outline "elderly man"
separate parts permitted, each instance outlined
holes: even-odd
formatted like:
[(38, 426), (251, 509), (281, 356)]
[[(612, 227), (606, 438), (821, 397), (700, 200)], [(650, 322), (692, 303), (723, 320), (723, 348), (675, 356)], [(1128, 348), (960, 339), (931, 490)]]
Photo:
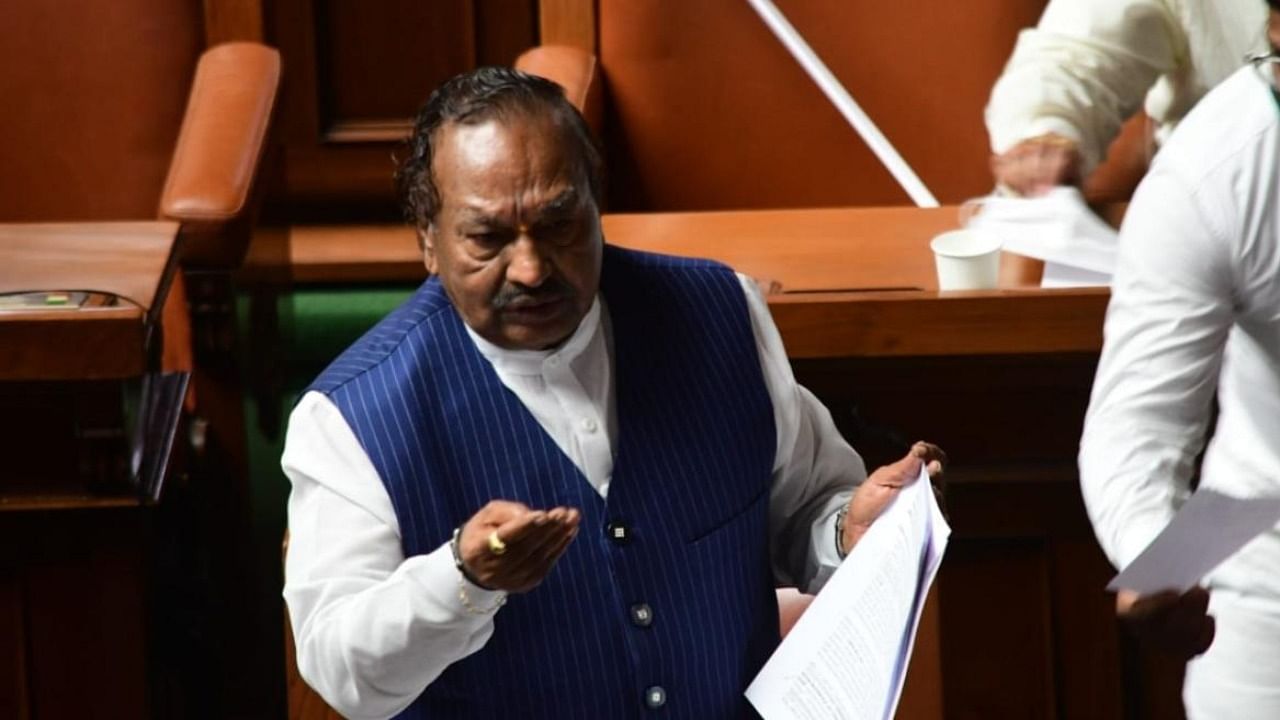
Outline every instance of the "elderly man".
[(941, 452), (925, 443), (870, 476), (816, 399), (794, 381), (776, 328), (754, 283), (715, 263), (630, 252), (604, 245), (599, 219), (600, 161), (584, 123), (553, 83), (511, 70), (487, 67), (451, 80), (430, 97), (418, 120), (399, 182), (432, 276), (412, 298), (348, 350), (313, 384), (292, 415), (283, 465), (293, 484), (286, 589), (302, 674), (333, 706), (351, 717), (638, 717), (655, 710), (676, 717), (727, 718), (749, 713), (741, 693), (779, 640), (775, 583), (814, 588), (922, 466), (941, 472)]
[(1125, 120), (1142, 107), (1157, 124), (1156, 141), (1164, 142), (1176, 124), (1208, 90), (1241, 66), (1247, 56), (1266, 51), (1267, 7), (1263, 0), (1050, 0), (1036, 28), (1023, 31), (985, 111), (994, 156), (992, 164), (998, 186), (1023, 195), (1039, 195), (1058, 185), (1081, 183), (1103, 159)]
[[(1081, 443), (1080, 468), (1083, 494), (1101, 545), (1119, 568), (1131, 562), (1169, 522), (1189, 491), (1199, 463), (1199, 486), (1237, 497), (1280, 496), (1280, 214), (1280, 100), (1272, 61), (1261, 61), (1238, 71), (1203, 99), (1178, 128), (1136, 193), (1122, 227), (1119, 261), (1105, 327), (1105, 340)], [(1128, 590), (1117, 595), (1117, 612), (1143, 634), (1184, 657), (1198, 656), (1187, 667), (1184, 698), (1190, 719), (1280, 719), (1280, 529), (1273, 529), (1245, 546), (1210, 575), (1205, 588), (1140, 597)], [(1218, 408), (1213, 438), (1199, 461), (1216, 394)]]

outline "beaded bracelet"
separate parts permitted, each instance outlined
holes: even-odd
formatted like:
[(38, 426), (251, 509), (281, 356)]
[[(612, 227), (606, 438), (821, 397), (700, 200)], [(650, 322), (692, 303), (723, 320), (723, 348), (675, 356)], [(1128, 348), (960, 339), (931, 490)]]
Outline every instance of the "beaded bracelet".
[(466, 568), (461, 556), (460, 543), (461, 527), (454, 529), (450, 545), (455, 565), (459, 572), (458, 585), (458, 597), (466, 613), (470, 615), (485, 615), (494, 613), (506, 603), (507, 597), (505, 593), (500, 596), (490, 608), (477, 608), (471, 600), (467, 591), (468, 583), (485, 590), (490, 590), (474, 578)]

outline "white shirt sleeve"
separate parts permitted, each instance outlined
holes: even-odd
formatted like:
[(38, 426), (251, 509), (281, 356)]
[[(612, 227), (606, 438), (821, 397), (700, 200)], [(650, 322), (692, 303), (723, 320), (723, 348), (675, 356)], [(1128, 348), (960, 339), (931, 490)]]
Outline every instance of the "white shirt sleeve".
[(773, 405), (778, 437), (770, 502), (770, 542), (775, 579), (782, 585), (794, 585), (807, 592), (816, 592), (838, 563), (833, 515), (849, 500), (853, 488), (867, 478), (864, 462), (839, 433), (826, 407), (813, 394), (796, 382), (779, 333), (769, 311), (766, 301), (753, 279), (738, 274), (748, 306), (764, 377)]
[(1119, 259), (1105, 325), (1105, 339), (1084, 428), (1079, 459), (1083, 496), (1098, 539), (1115, 566), (1123, 569), (1164, 528), (1187, 493), (1196, 458), (1204, 443), (1204, 433), (1222, 362), (1224, 346), (1234, 320), (1234, 287), (1230, 241), (1213, 220), (1217, 213), (1174, 176), (1157, 167), (1141, 185), (1126, 216), (1121, 235)]
[[(307, 393), (291, 415), (282, 465), (292, 484), (288, 510), (291, 533), (284, 592), (297, 648), (300, 675), (337, 711), (350, 718), (387, 718), (406, 708), (447, 666), (481, 649), (493, 632), (492, 614), (474, 614), (461, 602), (460, 583), (464, 583), (447, 544), (426, 555), (404, 559), (398, 525), (389, 497), (373, 465), (337, 408), (323, 394)], [(490, 609), (502, 596), (465, 583), (467, 597), (473, 608)]]
[(1188, 55), (1186, 31), (1164, 0), (1051, 0), (1036, 27), (1020, 33), (1012, 55), (995, 86), (985, 112), (993, 151), (1001, 154), (1021, 140), (1053, 132), (1078, 142), (1086, 175), (1104, 159), (1109, 145), (1118, 134), (1122, 123), (1142, 106), (1143, 100), (1159, 76), (1172, 72)]

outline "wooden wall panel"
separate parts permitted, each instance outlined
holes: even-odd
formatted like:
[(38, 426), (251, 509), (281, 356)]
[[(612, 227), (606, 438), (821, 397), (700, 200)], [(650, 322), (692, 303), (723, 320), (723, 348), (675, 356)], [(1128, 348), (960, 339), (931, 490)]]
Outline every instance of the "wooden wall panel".
[(596, 0), (543, 0), (539, 3), (540, 19), (539, 24), (543, 43), (573, 46), (595, 52), (597, 47)]
[(264, 36), (262, 0), (204, 0), (204, 20), (206, 44), (210, 46), (233, 41), (252, 41), (261, 42)]
[[(317, 61), (318, 118), (323, 139), (331, 143), (397, 141), (410, 131), (412, 113), (432, 90), (460, 68), (468, 68), (476, 63), (474, 8), (471, 1), (424, 3), (417, 0), (388, 0), (374, 5), (356, 0), (324, 0), (314, 3)], [(388, 19), (394, 18), (397, 34), (389, 34)]]
[[(1060, 687), (1059, 703), (1062, 717), (1102, 720), (1122, 717), (1123, 704), (1122, 659), (1120, 639), (1116, 632), (1113, 595), (1097, 591), (1115, 572), (1090, 536), (1072, 540), (1056, 542), (1048, 555), (1050, 592), (1055, 601), (1053, 632), (1056, 648), (1055, 659)], [(1172, 714), (1160, 714), (1149, 717), (1174, 718)]]
[[(648, 2), (597, 0), (598, 51), (607, 89), (605, 143), (612, 169), (610, 199), (615, 212), (910, 204), (906, 194), (746, 2), (727, 0)], [(1010, 54), (1018, 31), (1036, 22), (1045, 0), (837, 2), (778, 0), (779, 8), (942, 202), (953, 203), (988, 192), (993, 184), (988, 166), (988, 140), (982, 116), (992, 86)]]
[(519, 52), (537, 43), (536, 0), (440, 0), (428, 3), (417, 0), (389, 0), (372, 4), (355, 0), (280, 0), (271, 6), (269, 40), (279, 46), (284, 60), (285, 84), (279, 126), (284, 149), (283, 186), (274, 193), (275, 206), (290, 219), (343, 217), (394, 218), (393, 159), (428, 93), (449, 77), (482, 64), (510, 64)]
[[(605, 144), (611, 167), (610, 208), (623, 211), (906, 204), (906, 195), (745, 2), (633, 2), (629, 0), (389, 0), (372, 4), (349, 0), (276, 0), (269, 9), (268, 41), (278, 44), (285, 58), (286, 94), (281, 123), (287, 154), (283, 192), (276, 194), (289, 219), (394, 219), (391, 157), (422, 97), (442, 79), (479, 64), (508, 63), (521, 51), (542, 41), (594, 48), (599, 55), (606, 88)], [(1045, 0), (1004, 0), (976, 5), (909, 0), (899, 3), (840, 3), (783, 0), (779, 6), (942, 201), (956, 202), (989, 191), (988, 144), (982, 114), (991, 86), (1011, 52), (1017, 31), (1036, 22)]]
[[(944, 694), (948, 708), (946, 717), (958, 720), (987, 720), (991, 718), (1054, 718), (1055, 699), (1054, 666), (1046, 662), (1053, 647), (1049, 630), (1050, 604), (1047, 567), (1042, 549), (1024, 542), (987, 542), (954, 542), (948, 550), (939, 582), (944, 599), (941, 622), (943, 627)], [(984, 610), (979, 616), (969, 611), (975, 608)]]
[[(144, 556), (141, 551), (145, 511), (133, 509), (41, 512), (0, 512), (0, 640), (0, 717), (63, 718), (149, 717), (148, 680), (145, 649), (148, 642), (144, 600)], [(17, 643), (21, 657), (12, 656), (11, 640)]]
[(1093, 538), (1078, 487), (1074, 456), (1097, 357), (1090, 353), (1035, 356), (861, 359), (793, 361), (797, 379), (825, 402), (840, 429), (873, 467), (900, 457), (910, 442), (921, 438), (939, 443), (950, 455), (945, 502), (954, 532), (939, 582), (944, 717), (961, 719), (1013, 718), (1176, 719), (1180, 681), (1177, 671), (1124, 642), (1115, 620), (1112, 597), (1103, 590), (1113, 571)]
[(0, 1), (0, 96), (9, 108), (0, 118), (0, 222), (153, 219), (182, 118), (196, 58), (203, 45), (200, 4), (189, 0), (116, 0), (109, 2), (62, 2)]
[(28, 720), (30, 711), (27, 689), (26, 648), (26, 635), (24, 624), (22, 589), (19, 576), (12, 568), (0, 567), (0, 716), (17, 720)]

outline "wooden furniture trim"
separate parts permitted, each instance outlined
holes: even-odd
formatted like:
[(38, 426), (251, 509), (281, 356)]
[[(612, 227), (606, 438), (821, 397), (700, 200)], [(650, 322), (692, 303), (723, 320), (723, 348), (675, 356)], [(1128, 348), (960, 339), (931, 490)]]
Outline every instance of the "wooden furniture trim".
[[(939, 356), (1096, 352), (1101, 348), (1103, 319), (1110, 292), (1104, 288), (1065, 289), (1013, 288), (980, 292), (937, 292), (928, 239), (954, 222), (954, 209), (922, 210), (911, 208), (847, 208), (791, 211), (756, 211), (604, 216), (605, 235), (610, 242), (635, 249), (712, 257), (755, 277), (781, 280), (784, 291), (767, 298), (791, 358)], [(388, 282), (419, 283), (426, 275), (412, 229), (397, 225), (369, 226), (298, 226), (257, 236), (242, 277), (247, 282), (299, 283)]]
[(1103, 288), (1053, 290), (1003, 290), (979, 292), (897, 292), (785, 294), (768, 297), (770, 308), (791, 358), (926, 356), (955, 356), (1097, 352), (1102, 346), (1102, 323), (1110, 293)]
[(73, 510), (91, 510), (142, 507), (143, 502), (140, 498), (132, 496), (99, 496), (84, 494), (82, 495), (34, 495), (30, 496), (12, 495), (0, 496), (0, 513), (9, 512), (35, 512)]

